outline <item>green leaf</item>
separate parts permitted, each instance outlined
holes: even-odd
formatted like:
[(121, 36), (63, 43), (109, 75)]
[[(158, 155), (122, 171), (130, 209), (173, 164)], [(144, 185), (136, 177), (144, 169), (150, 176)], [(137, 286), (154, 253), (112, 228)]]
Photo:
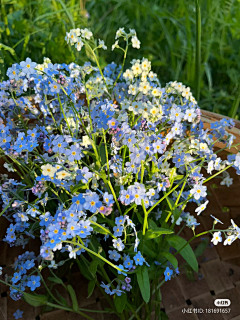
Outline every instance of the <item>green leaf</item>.
[(39, 226), (39, 222), (38, 221), (34, 223), (33, 224), (31, 228), (31, 231), (35, 231)]
[(160, 318), (158, 319), (165, 320), (169, 320), (169, 319), (165, 312), (161, 311), (160, 312)]
[(149, 219), (148, 221), (149, 229), (153, 229), (154, 230), (158, 228), (156, 224), (153, 220)]
[(178, 266), (178, 262), (177, 260), (171, 253), (167, 252), (161, 252), (161, 254), (159, 255), (164, 256), (173, 266), (175, 270)]
[(48, 280), (55, 283), (59, 284), (63, 284), (63, 282), (60, 278), (54, 277), (48, 277)]
[(138, 210), (137, 209), (136, 214), (138, 219), (141, 224), (143, 224), (143, 218), (140, 214)]
[[(148, 246), (146, 242), (145, 242), (143, 246), (143, 252), (145, 256), (155, 259), (157, 258), (157, 253), (156, 253), (150, 248)], [(151, 244), (149, 241), (148, 244), (150, 244), (151, 246)]]
[(87, 185), (85, 184), (77, 184), (79, 185), (75, 185), (71, 190), (72, 193), (74, 193), (78, 190), (80, 189), (83, 190), (87, 189)]
[(92, 294), (94, 290), (96, 282), (95, 280), (91, 280), (90, 282), (89, 280), (88, 287), (88, 297), (86, 298), (89, 298)]
[(208, 238), (207, 238), (203, 240), (197, 247), (194, 252), (196, 257), (197, 257), (201, 256), (204, 252), (208, 245), (208, 240), (209, 242)]
[(101, 162), (103, 166), (107, 161), (105, 148), (105, 144), (102, 144), (100, 147), (100, 152)]
[(57, 296), (62, 303), (66, 306), (68, 307), (68, 303), (67, 302), (60, 294), (56, 289), (55, 291), (57, 295)]
[(146, 303), (148, 303), (150, 299), (150, 283), (149, 279), (148, 270), (146, 265), (143, 265), (138, 269), (136, 275), (137, 273), (137, 281), (142, 295), (143, 299)]
[(101, 228), (93, 224), (90, 226), (92, 227), (94, 232), (97, 232), (101, 234), (109, 234), (109, 232), (107, 232)]
[(122, 313), (125, 307), (127, 300), (127, 294), (123, 294), (120, 296), (115, 295), (117, 296), (115, 296), (114, 303), (116, 307), (118, 313)]
[(147, 240), (159, 237), (160, 235), (167, 234), (171, 234), (174, 232), (171, 230), (162, 228), (158, 228), (154, 230), (150, 229), (149, 231), (148, 229), (145, 235), (144, 239)]
[(79, 309), (76, 295), (75, 291), (71, 285), (69, 285), (67, 286), (68, 290), (69, 294), (70, 294), (73, 306), (73, 310), (75, 311), (79, 311), (77, 310)]
[(116, 226), (115, 225), (115, 222), (109, 219), (104, 216), (105, 217), (99, 216), (98, 219), (98, 223), (106, 223), (112, 227)]
[(95, 275), (97, 271), (97, 268), (99, 264), (99, 261), (95, 259), (96, 260), (94, 260), (90, 263), (89, 270), (93, 275)]
[(171, 236), (167, 238), (168, 243), (177, 250), (186, 261), (192, 268), (194, 271), (198, 272), (198, 263), (196, 259), (196, 257), (191, 247), (187, 242), (187, 241), (180, 237), (175, 235), (176, 236)]
[(47, 296), (43, 295), (30, 294), (25, 292), (23, 292), (23, 297), (26, 302), (32, 306), (36, 307), (44, 305), (47, 303)]
[(166, 197), (167, 202), (171, 211), (172, 211), (173, 207), (174, 207), (174, 201), (168, 197)]
[(94, 276), (89, 270), (85, 264), (83, 260), (85, 258), (82, 256), (79, 257), (82, 259), (78, 259), (76, 260), (79, 268), (83, 276), (88, 280), (93, 280), (94, 278)]

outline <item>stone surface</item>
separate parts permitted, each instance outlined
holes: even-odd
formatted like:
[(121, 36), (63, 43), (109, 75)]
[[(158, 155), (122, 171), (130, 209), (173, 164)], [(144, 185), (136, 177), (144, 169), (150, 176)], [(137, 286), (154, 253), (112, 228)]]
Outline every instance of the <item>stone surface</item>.
[(194, 273), (194, 280), (192, 281), (187, 278), (186, 273), (182, 272), (181, 273), (177, 278), (180, 287), (184, 297), (186, 301), (187, 300), (204, 293), (206, 292), (210, 292), (210, 288), (205, 276), (204, 272), (201, 267), (198, 274)]
[(163, 286), (161, 287), (161, 291), (163, 302), (164, 307), (166, 311), (166, 312), (170, 312), (174, 310), (178, 309), (181, 307), (186, 307), (187, 305), (184, 297), (181, 291), (180, 287), (178, 283), (177, 278), (175, 278), (170, 281), (165, 282)]
[(232, 304), (228, 307), (222, 309), (230, 309), (230, 312), (228, 313), (222, 313), (224, 320), (228, 320), (234, 318), (232, 317), (240, 316), (240, 295), (238, 290), (236, 289), (238, 288), (233, 288), (233, 289), (226, 291), (220, 294), (213, 298), (220, 299), (230, 299), (231, 303)]
[(221, 263), (222, 262), (218, 259), (214, 259), (216, 260), (209, 261), (202, 265), (204, 273), (206, 277), (206, 280), (209, 286), (210, 290), (214, 291), (216, 295), (217, 294), (233, 288), (234, 286), (230, 279), (229, 275)]

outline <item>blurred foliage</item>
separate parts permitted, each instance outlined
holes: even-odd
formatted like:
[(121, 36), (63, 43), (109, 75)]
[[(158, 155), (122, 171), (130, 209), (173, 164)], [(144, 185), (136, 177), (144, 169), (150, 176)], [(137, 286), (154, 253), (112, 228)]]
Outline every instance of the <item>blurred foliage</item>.
[[(142, 45), (139, 51), (133, 49), (129, 51), (128, 62), (133, 58), (139, 58), (143, 56), (151, 60), (153, 69), (158, 75), (162, 83), (174, 80), (180, 81), (191, 87), (196, 94), (195, 82), (196, 26), (196, 8), (194, 0), (90, 0), (1, 0), (0, 39), (0, 62), (2, 75), (12, 63), (20, 62), (28, 57), (37, 62), (41, 63), (44, 56), (49, 57), (54, 63), (61, 62), (68, 63), (74, 61), (83, 62), (87, 60), (86, 54), (82, 52), (76, 54), (76, 50), (68, 46), (64, 40), (65, 34), (69, 29), (77, 27), (90, 27), (97, 38), (104, 39), (109, 48), (107, 52), (101, 51), (101, 65), (111, 62), (122, 63), (122, 53), (111, 52), (111, 46), (114, 42), (115, 32), (120, 27), (135, 28)], [(227, 115), (239, 117), (240, 85), (240, 0), (198, 0), (201, 10), (201, 64), (200, 87), (200, 107)], [(7, 47), (2, 48), (1, 43)]]

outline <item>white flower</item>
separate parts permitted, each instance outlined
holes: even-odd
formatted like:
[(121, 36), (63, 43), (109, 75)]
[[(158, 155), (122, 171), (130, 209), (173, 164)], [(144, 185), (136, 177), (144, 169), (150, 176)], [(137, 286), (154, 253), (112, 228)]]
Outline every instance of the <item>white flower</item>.
[(142, 62), (141, 66), (142, 68), (142, 70), (147, 71), (150, 69), (151, 69), (151, 62), (147, 60), (149, 59), (144, 59)]
[(240, 229), (231, 218), (231, 222), (233, 227), (237, 232), (239, 237), (240, 233)]
[(197, 104), (197, 102), (193, 96), (190, 96), (190, 100), (193, 104)]
[(67, 245), (67, 248), (69, 252), (69, 258), (71, 259), (72, 258), (76, 259), (76, 251), (73, 251), (75, 250), (71, 247), (73, 246)]
[(67, 172), (68, 171), (63, 170), (59, 172), (56, 173), (58, 174), (56, 174), (58, 179), (60, 180), (65, 179), (71, 175)]
[(190, 88), (188, 87), (186, 88), (184, 88), (182, 92), (182, 96), (186, 98), (186, 99), (190, 99), (189, 98), (192, 94), (191, 95)]
[(177, 105), (174, 105), (171, 111), (170, 118), (172, 120), (176, 120), (174, 121), (180, 122), (183, 117), (184, 114), (181, 112), (181, 108), (176, 106)]
[(156, 97), (159, 97), (160, 96), (161, 98), (162, 92), (161, 93), (160, 88), (154, 88), (152, 91), (152, 95)]
[[(177, 224), (179, 226), (181, 223), (183, 219), (181, 218), (183, 217), (179, 217), (176, 222), (176, 226)], [(172, 214), (171, 219), (172, 224), (175, 220), (174, 216)]]
[(147, 94), (150, 89), (150, 84), (147, 82), (140, 82), (139, 91), (143, 92), (143, 94)]
[(199, 144), (199, 140), (195, 139), (192, 139), (191, 142), (190, 148), (193, 149), (199, 149), (200, 145)]
[(189, 214), (191, 213), (187, 213), (186, 218), (186, 223), (188, 227), (191, 227), (196, 224), (197, 221), (195, 217), (191, 215)]
[(220, 170), (221, 165), (220, 165), (222, 161), (220, 157), (219, 157), (215, 160), (214, 165), (215, 170)]
[(82, 51), (81, 50), (84, 45), (84, 44), (81, 38), (79, 37), (78, 36), (77, 41), (75, 45), (75, 46), (78, 51)]
[(150, 114), (153, 114), (151, 115), (156, 116), (158, 114), (159, 110), (155, 107), (154, 106), (151, 110), (150, 108)]
[(233, 183), (233, 178), (229, 177), (227, 177), (223, 179), (220, 183), (222, 185), (227, 185), (227, 187), (231, 186)]
[(212, 159), (208, 164), (207, 172), (208, 174), (212, 174), (212, 172), (214, 169), (214, 162)]
[(6, 162), (5, 162), (3, 166), (9, 171), (7, 172), (14, 172), (15, 171), (11, 164), (10, 164)]
[(112, 51), (116, 48), (118, 48), (119, 47), (118, 42), (118, 40), (116, 41), (115, 42), (112, 46)]
[(187, 109), (185, 113), (184, 119), (190, 122), (194, 121), (192, 120), (196, 118), (196, 112), (195, 114), (194, 109)]
[(212, 215), (210, 215), (214, 220), (214, 225), (218, 223), (219, 223), (223, 224), (224, 223), (217, 218)]
[(232, 236), (227, 237), (224, 242), (224, 245), (231, 245), (236, 238), (234, 235), (230, 235)]
[(138, 101), (134, 101), (136, 102), (133, 102), (131, 106), (129, 106), (128, 110), (131, 111), (133, 111), (135, 115), (136, 114), (139, 114), (139, 112), (142, 107), (142, 102)]
[(113, 242), (113, 247), (117, 249), (118, 251), (122, 251), (124, 249), (125, 245), (123, 244), (121, 239), (119, 237), (118, 239), (114, 239), (112, 240)]
[(139, 49), (140, 47), (141, 42), (139, 40), (136, 36), (133, 36), (131, 40), (132, 44), (132, 47), (135, 48)]
[(82, 138), (82, 142), (80, 144), (85, 147), (89, 147), (87, 146), (92, 144), (92, 140), (88, 137), (90, 136), (85, 135), (87, 136), (83, 136)]
[(164, 172), (168, 172), (170, 167), (170, 164), (166, 161), (164, 161), (160, 166), (161, 171)]
[(213, 237), (211, 241), (211, 243), (212, 241), (214, 245), (216, 245), (220, 242), (222, 242), (221, 232), (215, 232), (213, 235)]
[(179, 82), (180, 83), (175, 83), (174, 81), (174, 85), (173, 85), (176, 90), (180, 92), (182, 92), (183, 88), (184, 88), (183, 84)]
[(131, 68), (133, 72), (134, 75), (136, 76), (141, 74), (142, 72), (141, 66), (140, 63), (138, 63), (138, 62), (134, 64)]
[(125, 33), (124, 28), (119, 28), (116, 33), (115, 39), (116, 39), (122, 36), (122, 35), (126, 35), (126, 31)]
[(37, 72), (38, 74), (42, 74), (42, 71), (44, 71), (44, 67), (45, 69), (44, 64), (39, 64), (36, 66)]
[(134, 75), (132, 71), (128, 69), (123, 73), (123, 78), (131, 80), (134, 78)]
[(54, 177), (55, 174), (57, 170), (58, 169), (49, 164), (45, 164), (47, 165), (43, 165), (41, 166), (42, 172), (42, 174), (45, 176)]
[(69, 33), (66, 33), (66, 35), (65, 40), (72, 45), (77, 42), (77, 37), (78, 37), (76, 32), (75, 29), (71, 29)]
[(95, 191), (99, 186), (99, 183), (98, 185), (97, 180), (93, 179), (92, 182), (92, 187)]
[(157, 74), (152, 72), (151, 70), (148, 75), (149, 79), (152, 81), (158, 80), (157, 79)]
[(147, 80), (148, 72), (147, 71), (143, 71), (141, 77), (141, 81), (146, 82)]
[(107, 46), (105, 44), (104, 40), (100, 40), (99, 38), (99, 47), (105, 50), (107, 50)]
[(197, 214), (198, 215), (202, 214), (200, 213), (203, 212), (206, 208), (208, 203), (209, 203), (208, 199), (204, 204), (201, 204), (197, 209), (196, 207), (195, 211)]
[(128, 90), (128, 94), (136, 95), (137, 91), (137, 90), (136, 86), (132, 85), (130, 85)]
[(200, 143), (199, 147), (200, 151), (208, 152), (209, 150), (208, 145), (205, 143)]
[(135, 241), (134, 248), (134, 252), (137, 252), (137, 249), (140, 242), (140, 241), (136, 236)]
[(62, 248), (62, 243), (59, 243), (52, 249), (55, 253), (55, 251), (63, 249)]
[(86, 29), (81, 29), (81, 33), (82, 37), (87, 39), (90, 40), (90, 38), (91, 38), (93, 34), (92, 33), (89, 29), (85, 28)]

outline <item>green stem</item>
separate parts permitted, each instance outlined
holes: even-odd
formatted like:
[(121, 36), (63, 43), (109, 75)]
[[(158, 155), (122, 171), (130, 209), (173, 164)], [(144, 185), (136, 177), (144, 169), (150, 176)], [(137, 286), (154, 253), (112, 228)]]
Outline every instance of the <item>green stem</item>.
[(168, 192), (156, 203), (147, 211), (147, 215), (148, 214), (158, 205), (170, 194), (181, 185), (182, 182), (184, 182), (185, 178), (183, 179), (172, 189)]
[(145, 233), (148, 223), (147, 219), (148, 217), (148, 211), (147, 213), (145, 206), (143, 198), (142, 200), (142, 205), (144, 213), (144, 220), (143, 229), (143, 233), (141, 234), (145, 235)]
[(102, 129), (104, 142), (105, 146), (106, 161), (107, 163), (108, 179), (109, 181), (110, 179), (110, 175), (109, 160), (107, 146), (106, 138), (104, 129)]
[(124, 57), (122, 67), (113, 85), (113, 87), (115, 86), (121, 75), (123, 71), (124, 67), (127, 54), (128, 48), (128, 41), (126, 41), (126, 47), (124, 51)]
[(201, 10), (199, 2), (199, 0), (195, 0), (196, 8), (196, 43), (195, 66), (195, 85), (196, 97), (197, 101), (199, 101), (200, 95), (200, 90), (201, 70)]
[(91, 47), (88, 43), (85, 43), (89, 48), (93, 55), (96, 63), (98, 67), (100, 73), (103, 79), (105, 85), (108, 90), (108, 86), (107, 84), (104, 76), (102, 72), (101, 68), (99, 64), (99, 62), (95, 54), (95, 53)]
[[(153, 290), (153, 296), (155, 292), (164, 284), (165, 280), (164, 278), (160, 283), (156, 288), (156, 289)], [(142, 302), (142, 304), (136, 309), (135, 313), (137, 313), (141, 310), (145, 303), (146, 302)], [(130, 320), (134, 319), (134, 315), (136, 314), (132, 315), (129, 319)]]
[(108, 264), (112, 267), (120, 271), (124, 271), (123, 270), (119, 268), (115, 265), (113, 264), (109, 261), (99, 254), (98, 254), (95, 252), (89, 249), (83, 245), (79, 243), (71, 241), (61, 241), (65, 243), (69, 243), (80, 247), (81, 248), (82, 248), (88, 252), (94, 255)]
[(110, 181), (107, 181), (109, 187), (112, 193), (117, 206), (120, 214), (122, 215), (122, 211), (121, 210), (120, 205), (117, 198), (114, 190)]

